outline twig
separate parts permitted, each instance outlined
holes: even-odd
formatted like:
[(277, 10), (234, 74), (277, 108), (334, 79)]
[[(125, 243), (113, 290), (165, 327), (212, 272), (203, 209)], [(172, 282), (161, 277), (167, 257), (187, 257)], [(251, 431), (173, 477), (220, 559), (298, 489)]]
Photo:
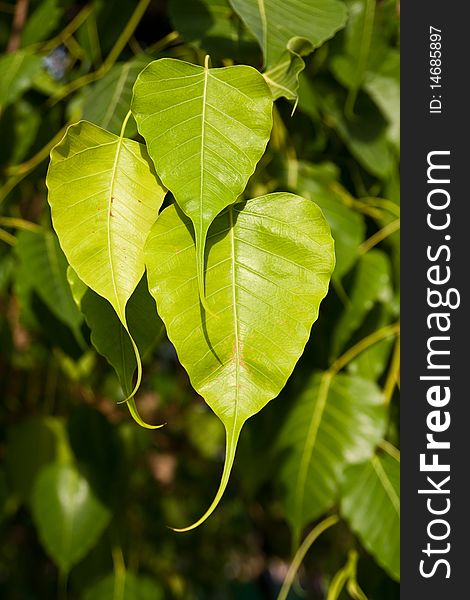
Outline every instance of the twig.
[(13, 53), (20, 47), (21, 41), (21, 37), (27, 17), (29, 5), (29, 0), (17, 0), (13, 19), (11, 35), (10, 36), (7, 47), (7, 53)]

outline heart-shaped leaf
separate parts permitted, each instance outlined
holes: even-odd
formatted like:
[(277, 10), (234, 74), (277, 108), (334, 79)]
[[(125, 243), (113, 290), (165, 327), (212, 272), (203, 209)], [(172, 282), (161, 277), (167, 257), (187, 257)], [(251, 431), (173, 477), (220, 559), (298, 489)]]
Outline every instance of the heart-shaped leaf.
[(400, 469), (399, 462), (390, 455), (374, 455), (367, 462), (350, 467), (346, 470), (342, 489), (341, 512), (352, 528), (358, 535), (364, 545), (393, 578), (399, 580), (400, 576)]
[(205, 242), (209, 226), (222, 209), (235, 202), (244, 189), (267, 145), (272, 125), (272, 95), (261, 74), (250, 66), (235, 66), (214, 69), (198, 66), (174, 59), (160, 59), (150, 64), (139, 76), (134, 87), (132, 109), (139, 131), (147, 142), (149, 153), (164, 184), (174, 195), (178, 204), (194, 224), (197, 255), (198, 281), (201, 300), (205, 299), (204, 280)]
[(289, 414), (280, 436), (279, 447), (288, 452), (280, 475), (286, 489), (286, 509), (288, 518), (292, 525), (295, 545), (299, 542), (302, 528), (330, 508), (338, 499), (339, 487), (345, 467), (362, 461), (371, 456), (384, 431), (385, 423), (385, 410), (382, 393), (375, 383), (347, 375), (338, 375), (332, 380), (328, 374), (315, 374)]
[(266, 66), (270, 68), (280, 59), (291, 38), (298, 37), (304, 38), (311, 46), (310, 52), (332, 36), (345, 25), (347, 12), (344, 3), (337, 0), (267, 0), (230, 0), (230, 3), (257, 39), (263, 51)]
[(226, 459), (220, 487), (212, 504), (204, 516), (188, 529), (197, 526), (209, 516), (218, 504), (227, 484), (241, 428), (247, 419), (261, 410), (284, 386), (307, 342), (313, 322), (317, 319), (320, 302), (326, 294), (334, 262), (333, 242), (328, 225), (318, 207), (312, 202), (288, 193), (277, 193), (257, 198), (227, 209), (214, 222), (209, 233), (206, 278), (208, 312), (201, 311), (198, 295), (195, 246), (189, 222), (174, 205), (164, 210), (151, 231), (146, 248), (146, 260), (150, 290), (181, 362), (189, 374), (192, 383), (223, 423), (226, 430)]
[[(128, 330), (125, 308), (128, 300), (142, 277), (145, 268), (143, 250), (148, 233), (157, 217), (165, 192), (153, 170), (144, 146), (138, 143), (110, 133), (85, 121), (70, 127), (62, 141), (52, 150), (47, 180), (53, 223), (68, 262), (85, 284), (110, 302), (131, 339), (138, 365), (138, 378), (131, 397), (139, 387), (141, 376), (141, 363), (138, 349)], [(138, 419), (133, 402), (129, 397), (129, 406), (134, 417)]]
[(42, 543), (49, 554), (63, 572), (67, 573), (71, 567), (83, 558), (93, 546), (108, 523), (111, 515), (109, 511), (94, 494), (87, 479), (71, 465), (53, 464), (44, 468), (38, 477), (33, 492), (33, 516)]

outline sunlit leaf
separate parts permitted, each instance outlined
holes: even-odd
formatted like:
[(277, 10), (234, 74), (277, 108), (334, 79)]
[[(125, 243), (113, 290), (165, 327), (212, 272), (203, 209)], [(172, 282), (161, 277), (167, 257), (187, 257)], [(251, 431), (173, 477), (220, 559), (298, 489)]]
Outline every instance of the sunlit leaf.
[(249, 0), (230, 0), (231, 4), (257, 39), (263, 51), (265, 66), (272, 67), (280, 58), (292, 38), (305, 38), (305, 42), (311, 45), (310, 51), (319, 46), (343, 27), (346, 21), (346, 9), (344, 4), (337, 0), (310, 0), (306, 2), (302, 0), (260, 0), (256, 3)]
[(79, 471), (71, 465), (52, 464), (43, 469), (37, 479), (33, 490), (32, 507), (33, 517), (41, 541), (47, 552), (62, 571), (66, 572), (86, 555), (93, 546), (109, 522), (110, 512), (96, 496), (89, 483)]
[(164, 210), (152, 230), (146, 248), (149, 287), (182, 364), (188, 372), (192, 384), (222, 421), (226, 430), (226, 459), (221, 485), (213, 503), (206, 513), (193, 527), (205, 520), (218, 504), (227, 484), (241, 428), (246, 420), (258, 412), (282, 390), (310, 335), (310, 330), (317, 317), (320, 303), (326, 294), (334, 262), (333, 243), (328, 226), (319, 208), (312, 202), (291, 194), (279, 193), (260, 197), (227, 209), (215, 221), (209, 233), (206, 278), (207, 301), (210, 313), (200, 312), (195, 264), (196, 256), (190, 223), (174, 205)]
[(146, 140), (148, 148), (162, 182), (174, 195), (178, 204), (194, 224), (197, 254), (198, 282), (201, 299), (204, 299), (204, 264), (206, 235), (210, 225), (220, 211), (235, 202), (244, 189), (267, 145), (272, 125), (272, 98), (270, 90), (260, 73), (247, 65), (213, 69), (198, 66), (172, 59), (162, 59), (152, 63), (140, 74), (134, 87), (133, 112), (140, 132)]
[(374, 383), (347, 375), (338, 375), (332, 380), (321, 374), (316, 374), (308, 383), (289, 414), (280, 434), (279, 447), (287, 453), (281, 471), (281, 479), (285, 487), (285, 502), (287, 517), (293, 528), (294, 542), (298, 544), (303, 527), (333, 506), (338, 499), (339, 488), (346, 466), (361, 462), (371, 456), (384, 431), (386, 414), (381, 391)]
[[(114, 135), (86, 121), (83, 121), (69, 128), (64, 138), (52, 151), (47, 183), (54, 227), (69, 263), (83, 282), (98, 294), (110, 302), (124, 327), (128, 331), (125, 309), (126, 304), (144, 273), (144, 262), (143, 249), (148, 233), (158, 214), (165, 192), (152, 169), (144, 145)], [(141, 374), (140, 356), (134, 342), (130, 336), (138, 364), (138, 377), (134, 392), (139, 387)]]
[(388, 455), (374, 455), (365, 463), (349, 467), (346, 471), (341, 492), (341, 510), (342, 514), (359, 537), (366, 548), (394, 579), (399, 580), (400, 572), (400, 475), (399, 461)]

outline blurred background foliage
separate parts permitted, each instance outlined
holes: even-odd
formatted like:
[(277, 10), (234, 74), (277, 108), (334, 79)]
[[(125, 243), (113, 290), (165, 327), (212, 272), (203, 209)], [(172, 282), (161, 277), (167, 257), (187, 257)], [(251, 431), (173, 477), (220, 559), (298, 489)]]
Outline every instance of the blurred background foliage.
[[(115, 365), (113, 338), (120, 334), (107, 306), (89, 293), (82, 299), (51, 227), (44, 183), (50, 149), (61, 139), (67, 126), (83, 117), (117, 134), (129, 107), (134, 79), (147, 62), (166, 55), (202, 65), (207, 52), (214, 67), (243, 62), (263, 70), (263, 54), (245, 16), (242, 0), (127, 0), (80, 2), (72, 0), (0, 1), (0, 243), (0, 598), (7, 600), (65, 598), (85, 600), (236, 599), (276, 599), (296, 548), (319, 520), (339, 514), (340, 520), (319, 537), (301, 564), (288, 598), (379, 600), (398, 599), (398, 395), (399, 375), (398, 311), (399, 289), (399, 4), (394, 0), (290, 0), (284, 4), (268, 0), (268, 19), (275, 19), (280, 5), (293, 5), (292, 15), (323, 5), (347, 5), (345, 27), (311, 53), (290, 51), (287, 83), (291, 93), (276, 102), (271, 142), (246, 190), (246, 198), (279, 190), (296, 192), (320, 204), (336, 240), (337, 264), (332, 285), (305, 351), (281, 396), (250, 421), (242, 434), (232, 480), (221, 506), (204, 526), (188, 534), (176, 534), (166, 527), (188, 522), (206, 507), (218, 482), (223, 459), (223, 427), (192, 389), (160, 322), (148, 315), (147, 298), (135, 297), (133, 307), (147, 347), (144, 381), (136, 401), (146, 419), (169, 424), (155, 433), (138, 428), (119, 401), (124, 397), (115, 371), (94, 348), (93, 341)], [(135, 122), (126, 130), (138, 140)], [(297, 95), (294, 85), (305, 60)]]

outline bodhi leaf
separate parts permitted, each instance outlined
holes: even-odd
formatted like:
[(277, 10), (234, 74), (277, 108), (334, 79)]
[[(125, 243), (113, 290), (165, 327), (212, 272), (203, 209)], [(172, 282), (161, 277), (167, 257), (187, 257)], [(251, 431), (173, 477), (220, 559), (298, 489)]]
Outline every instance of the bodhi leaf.
[(337, 375), (333, 380), (326, 372), (322, 375), (317, 373), (313, 377), (289, 414), (279, 438), (279, 447), (287, 452), (280, 479), (285, 483), (287, 517), (292, 525), (295, 545), (299, 542), (302, 528), (330, 508), (338, 499), (339, 487), (345, 467), (363, 461), (372, 455), (375, 447), (383, 434), (385, 423), (385, 410), (381, 390), (372, 382), (348, 375)]
[[(126, 397), (133, 391), (133, 377), (137, 366), (132, 345), (126, 331), (108, 302), (90, 289), (82, 298), (81, 307), (87, 323), (91, 330), (91, 341), (98, 352), (107, 359), (116, 372), (118, 376)], [(155, 304), (148, 291), (146, 276), (144, 276), (127, 303), (126, 312), (129, 329), (142, 357), (162, 335), (164, 330), (163, 325), (155, 310)]]
[(157, 217), (165, 192), (153, 171), (144, 146), (138, 143), (110, 133), (86, 121), (82, 121), (70, 127), (62, 140), (51, 152), (51, 161), (46, 181), (48, 188), (53, 224), (68, 261), (79, 277), (86, 285), (110, 302), (131, 340), (138, 366), (138, 375), (135, 387), (127, 401), (132, 415), (141, 425), (145, 425), (138, 415), (132, 397), (140, 385), (141, 375), (141, 363), (138, 349), (128, 329), (125, 310), (126, 304), (144, 273), (144, 258), (143, 249), (149, 231)]
[(152, 230), (145, 250), (150, 290), (157, 303), (158, 311), (166, 326), (168, 336), (176, 348), (180, 362), (188, 372), (192, 384), (224, 424), (226, 431), (226, 458), (220, 486), (213, 502), (202, 518), (183, 531), (196, 527), (212, 513), (221, 499), (229, 478), (240, 432), (246, 420), (257, 413), (282, 390), (305, 346), (313, 323), (317, 319), (320, 302), (326, 294), (334, 262), (333, 242), (328, 225), (319, 208), (312, 202), (288, 193), (275, 193), (227, 208), (213, 223), (208, 240), (206, 287), (209, 312), (200, 311), (195, 263), (196, 253), (189, 221), (173, 205), (163, 211)]
[[(115, 134), (119, 134), (122, 123), (129, 109), (132, 96), (132, 87), (140, 71), (151, 61), (148, 57), (139, 56), (130, 61), (114, 65), (105, 76), (93, 86), (86, 97), (83, 112), (83, 118)], [(126, 129), (127, 135), (132, 138), (138, 133), (133, 118)]]
[(400, 473), (399, 461), (388, 455), (374, 455), (367, 462), (349, 467), (346, 471), (342, 488), (341, 513), (360, 538), (366, 549), (370, 551), (377, 561), (394, 579), (399, 580), (400, 572)]
[(201, 301), (205, 303), (204, 278), (205, 241), (210, 224), (225, 207), (235, 202), (244, 189), (267, 145), (272, 125), (272, 98), (269, 88), (259, 72), (248, 66), (233, 66), (224, 68), (210, 69), (207, 64), (203, 67), (172, 59), (161, 59), (153, 62), (140, 74), (134, 87), (132, 109), (139, 131), (143, 136), (162, 182), (173, 194), (179, 206), (194, 224), (196, 243), (198, 282)]
[(72, 465), (63, 465), (53, 463), (42, 470), (38, 476), (33, 490), (32, 505), (33, 516), (41, 541), (48, 553), (59, 567), (61, 571), (66, 573), (89, 552), (107, 525), (111, 516), (109, 511), (95, 495), (87, 479)]
[(269, 69), (278, 62), (292, 38), (304, 38), (306, 43), (310, 45), (310, 52), (331, 37), (345, 25), (347, 13), (344, 3), (337, 0), (275, 0), (259, 0), (255, 2), (251, 0), (230, 0), (230, 3), (256, 37), (263, 51), (265, 66)]
[(311, 51), (311, 44), (303, 38), (292, 38), (288, 43), (287, 48), (283, 53), (277, 63), (263, 73), (264, 77), (271, 89), (274, 100), (281, 97), (285, 97), (290, 100), (296, 100), (299, 83), (299, 76), (305, 67), (305, 63), (302, 57), (308, 55)]

